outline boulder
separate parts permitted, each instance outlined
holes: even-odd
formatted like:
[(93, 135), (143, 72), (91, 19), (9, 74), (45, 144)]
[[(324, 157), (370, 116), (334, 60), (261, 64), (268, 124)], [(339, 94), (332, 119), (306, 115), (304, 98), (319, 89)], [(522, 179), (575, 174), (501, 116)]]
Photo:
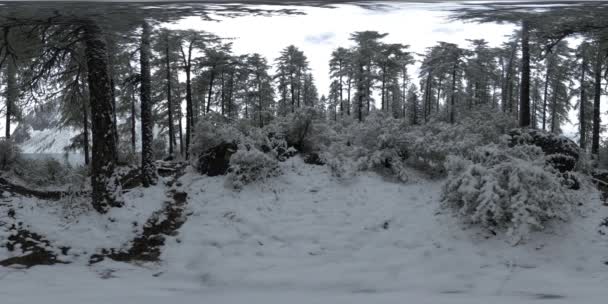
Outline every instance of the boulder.
[(197, 169), (201, 174), (205, 174), (209, 176), (213, 176), (224, 175), (226, 174), (230, 164), (230, 157), (236, 152), (238, 148), (236, 144), (232, 143), (222, 142), (222, 143), (210, 149), (209, 149), (199, 156), (198, 161)]

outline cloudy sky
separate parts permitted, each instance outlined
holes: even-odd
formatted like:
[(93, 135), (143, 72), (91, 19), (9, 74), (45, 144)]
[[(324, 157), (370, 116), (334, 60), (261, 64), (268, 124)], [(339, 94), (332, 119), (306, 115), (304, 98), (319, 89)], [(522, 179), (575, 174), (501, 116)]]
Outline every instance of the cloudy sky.
[(301, 9), (307, 15), (299, 15), (264, 17), (253, 16), (233, 18), (221, 18), (222, 22), (204, 22), (197, 18), (188, 18), (168, 27), (182, 29), (189, 28), (213, 32), (221, 36), (234, 38), (234, 52), (239, 53), (261, 53), (271, 62), (278, 57), (281, 49), (292, 44), (302, 49), (309, 60), (320, 94), (327, 94), (330, 85), (328, 64), (332, 50), (340, 46), (350, 46), (349, 35), (355, 31), (374, 30), (389, 34), (383, 41), (388, 42), (408, 44), (413, 52), (420, 53), (438, 41), (453, 42), (465, 47), (468, 43), (466, 39), (485, 39), (493, 46), (500, 44), (514, 29), (513, 25), (478, 24), (449, 21), (447, 9), (455, 7), (455, 5), (415, 3), (392, 4), (395, 9), (376, 11), (367, 10), (356, 6), (340, 5), (334, 9), (311, 7)]

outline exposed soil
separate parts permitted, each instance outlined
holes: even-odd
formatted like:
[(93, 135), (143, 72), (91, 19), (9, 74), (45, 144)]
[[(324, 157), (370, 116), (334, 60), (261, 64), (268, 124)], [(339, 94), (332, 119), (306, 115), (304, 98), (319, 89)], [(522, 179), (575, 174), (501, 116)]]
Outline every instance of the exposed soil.
[[(26, 254), (5, 259), (5, 260), (0, 261), (0, 266), (4, 266), (21, 265), (27, 268), (38, 265), (51, 265), (59, 263), (65, 264), (68, 263), (58, 259), (57, 255), (47, 248), (51, 248), (51, 243), (42, 236), (38, 234), (29, 231), (20, 224), (14, 225), (9, 229), (16, 232), (10, 236), (4, 246), (11, 252), (19, 250)], [(64, 255), (68, 253), (69, 249), (68, 247), (62, 247), (61, 250)]]
[[(177, 230), (182, 226), (186, 219), (184, 215), (184, 209), (187, 203), (187, 193), (174, 188), (186, 165), (178, 163), (169, 164), (165, 162), (162, 172), (174, 176), (166, 184), (167, 189), (166, 194), (167, 198), (162, 209), (154, 213), (146, 223), (143, 228), (143, 232), (124, 247), (119, 249), (102, 249), (100, 253), (96, 253), (90, 257), (90, 263), (93, 264), (104, 260), (106, 257), (116, 261), (130, 262), (131, 261), (158, 261), (161, 253), (162, 246), (164, 246), (166, 236), (173, 236), (177, 234)], [(160, 169), (159, 174), (163, 175)]]

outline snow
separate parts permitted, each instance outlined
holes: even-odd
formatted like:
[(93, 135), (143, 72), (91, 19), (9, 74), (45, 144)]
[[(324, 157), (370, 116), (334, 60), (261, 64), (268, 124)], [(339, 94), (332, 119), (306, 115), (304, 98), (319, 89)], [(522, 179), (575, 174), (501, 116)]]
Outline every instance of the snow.
[[(429, 180), (413, 171), (407, 184), (370, 172), (363, 172), (350, 179), (339, 179), (331, 176), (328, 167), (305, 164), (297, 157), (280, 164), (284, 174), (261, 183), (247, 185), (237, 192), (225, 186), (225, 177), (206, 177), (189, 170), (179, 181), (188, 193), (188, 219), (177, 236), (168, 238), (159, 264), (150, 263), (137, 265), (106, 261), (90, 266), (77, 258), (69, 265), (39, 266), (26, 270), (0, 268), (0, 294), (3, 303), (33, 303), (39, 301), (58, 303), (180, 303), (194, 302), (215, 303), (402, 303), (409, 300), (414, 303), (522, 303), (546, 299), (554, 303), (604, 303), (608, 278), (608, 240), (597, 233), (598, 223), (608, 215), (608, 207), (602, 207), (597, 192), (589, 191), (586, 203), (569, 222), (548, 226), (546, 231), (533, 233), (529, 241), (514, 247), (504, 238), (462, 224), (456, 217), (440, 208), (439, 195), (443, 180)], [(84, 250), (94, 248), (95, 244), (116, 246), (135, 234), (125, 225), (129, 220), (145, 218), (160, 207), (165, 190), (161, 187), (132, 192), (126, 201), (132, 208), (112, 209), (117, 225), (111, 225), (89, 213), (62, 227), (51, 206), (18, 211), (21, 218), (56, 242), (64, 241)], [(7, 254), (0, 250), (0, 259)]]
[[(73, 200), (66, 198), (55, 202), (21, 197), (3, 198), (5, 202), (10, 200), (10, 206), (15, 212), (15, 217), (20, 220), (25, 219), (23, 223), (30, 231), (44, 235), (56, 247), (66, 246), (70, 248), (68, 259), (61, 257), (62, 260), (83, 264), (88, 262), (89, 256), (103, 248), (112, 248), (119, 247), (133, 239), (136, 235), (142, 231), (142, 227), (153, 212), (160, 209), (164, 201), (164, 190), (161, 186), (144, 189), (135, 189), (122, 195), (126, 204), (121, 208), (113, 208), (106, 215), (101, 215), (93, 210), (88, 199), (84, 200), (77, 198)], [(0, 247), (0, 260), (16, 255), (9, 252), (4, 247)], [(9, 204), (0, 204), (0, 214), (4, 215), (8, 214)], [(5, 229), (0, 229), (0, 243), (4, 243), (8, 235)], [(10, 224), (8, 218), (3, 218), (0, 223), (5, 222)]]

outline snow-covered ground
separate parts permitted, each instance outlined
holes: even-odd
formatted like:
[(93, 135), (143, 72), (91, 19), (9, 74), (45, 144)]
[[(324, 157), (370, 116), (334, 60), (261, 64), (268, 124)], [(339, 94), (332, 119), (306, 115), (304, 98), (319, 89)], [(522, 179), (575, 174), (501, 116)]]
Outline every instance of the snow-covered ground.
[[(284, 175), (260, 184), (247, 186), (239, 192), (224, 187), (224, 177), (208, 177), (189, 172), (179, 180), (188, 192), (188, 219), (177, 236), (169, 238), (161, 256), (162, 263), (136, 265), (107, 261), (87, 267), (85, 257), (75, 257), (70, 265), (38, 266), (25, 270), (0, 267), (0, 303), (168, 303), (294, 303), (523, 303), (549, 300), (553, 303), (605, 303), (608, 284), (608, 237), (598, 234), (598, 225), (608, 214), (608, 207), (602, 206), (597, 193), (589, 189), (587, 202), (571, 220), (533, 235), (529, 241), (514, 247), (501, 236), (493, 236), (476, 228), (466, 227), (440, 205), (440, 189), (443, 182), (429, 180), (412, 172), (411, 182), (403, 184), (374, 173), (363, 173), (349, 180), (334, 179), (326, 167), (306, 165), (298, 157), (281, 164)], [(130, 216), (137, 220), (145, 218), (162, 203), (163, 191), (154, 188), (129, 194), (128, 204), (134, 209), (115, 210), (116, 226), (103, 228), (105, 222), (90, 214), (81, 215), (79, 223), (63, 225), (51, 206), (18, 211), (19, 215), (54, 242), (71, 241), (74, 248), (93, 250), (92, 246), (103, 247), (132, 237), (135, 232), (125, 228)], [(9, 254), (0, 249), (0, 260)]]

